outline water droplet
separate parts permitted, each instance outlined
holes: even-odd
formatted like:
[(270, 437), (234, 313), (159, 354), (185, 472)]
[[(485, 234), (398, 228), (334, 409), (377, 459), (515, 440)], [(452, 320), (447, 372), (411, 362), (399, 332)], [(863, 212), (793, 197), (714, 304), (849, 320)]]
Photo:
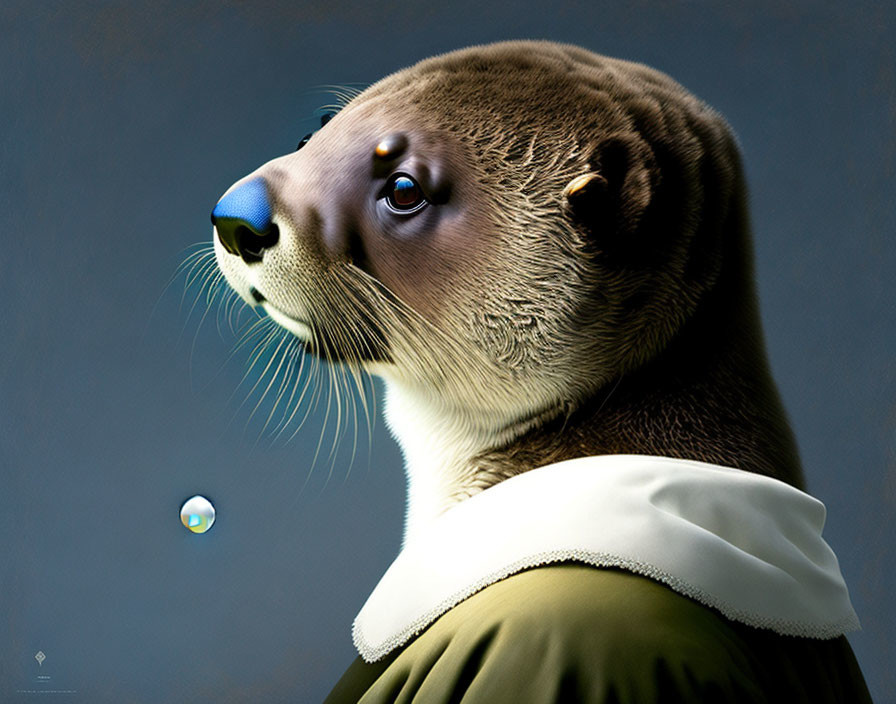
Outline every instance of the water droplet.
[(180, 514), (183, 525), (191, 531), (195, 533), (203, 533), (209, 530), (214, 523), (216, 514), (215, 509), (209, 500), (202, 496), (196, 495), (187, 500), (182, 506)]

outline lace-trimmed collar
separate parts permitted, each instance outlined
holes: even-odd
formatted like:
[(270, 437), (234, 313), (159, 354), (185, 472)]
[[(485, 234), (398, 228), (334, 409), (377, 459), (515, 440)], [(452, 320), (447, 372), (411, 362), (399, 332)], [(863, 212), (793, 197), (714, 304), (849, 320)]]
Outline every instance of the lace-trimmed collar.
[(407, 544), (386, 572), (354, 621), (353, 638), (360, 655), (371, 663), (403, 645), (455, 605), (493, 583), (530, 567), (566, 561), (624, 569), (656, 580), (736, 621), (788, 635), (829, 639), (860, 627), (835, 555), (821, 536), (826, 511), (822, 502), (778, 480), (727, 467), (671, 458), (629, 455), (608, 455), (579, 458), (541, 467), (502, 482), (454, 506)]

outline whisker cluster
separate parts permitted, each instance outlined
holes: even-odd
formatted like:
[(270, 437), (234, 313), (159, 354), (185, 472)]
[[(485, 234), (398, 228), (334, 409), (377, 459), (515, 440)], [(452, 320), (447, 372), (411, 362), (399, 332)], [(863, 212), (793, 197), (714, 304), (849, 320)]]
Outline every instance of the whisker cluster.
[(330, 94), (336, 101), (320, 106), (319, 110), (324, 111), (331, 111), (338, 112), (363, 91), (367, 86), (367, 84), (355, 83), (348, 83), (344, 84), (324, 84), (317, 86), (317, 90)]
[[(329, 334), (342, 354), (335, 358), (317, 328), (313, 328), (313, 345), (323, 356), (306, 353), (307, 343), (294, 336), (267, 316), (244, 318), (245, 311), (254, 311), (230, 288), (216, 263), (214, 248), (210, 242), (192, 247), (166, 287), (182, 276), (184, 287), (181, 297), (181, 310), (186, 309), (186, 319), (177, 343), (197, 310), (202, 311), (191, 346), (190, 365), (201, 327), (207, 318), (213, 317), (220, 337), (233, 336), (238, 339), (213, 377), (218, 375), (235, 356), (246, 354), (246, 367), (226, 404), (234, 409), (225, 427), (231, 427), (240, 417), (245, 417), (244, 434), (255, 424), (261, 424), (254, 444), (267, 440), (269, 448), (279, 442), (291, 442), (321, 402), (325, 402), (321, 431), (305, 483), (309, 480), (314, 467), (326, 448), (325, 437), (330, 430), (332, 436), (326, 456), (328, 464), (327, 483), (334, 472), (338, 448), (352, 425), (352, 448), (346, 479), (356, 458), (360, 423), (358, 409), (362, 408), (368, 436), (368, 460), (374, 424), (372, 412), (373, 383), (361, 363), (364, 356), (355, 338), (357, 334), (344, 319), (346, 311), (327, 320)], [(332, 412), (336, 425), (329, 421)], [(330, 300), (339, 294), (332, 291)], [(251, 406), (247, 416), (244, 409)]]
[[(254, 425), (260, 426), (254, 444), (292, 441), (318, 406), (323, 404), (321, 429), (305, 483), (309, 480), (319, 458), (327, 462), (326, 485), (333, 475), (339, 449), (351, 429), (351, 454), (345, 478), (349, 476), (357, 454), (362, 417), (368, 436), (368, 462), (376, 414), (373, 382), (367, 370), (368, 363), (391, 357), (393, 343), (400, 345), (401, 364), (404, 369), (423, 371), (436, 388), (470, 378), (469, 357), (457, 342), (385, 288), (381, 282), (350, 263), (335, 264), (307, 285), (311, 340), (303, 341), (245, 303), (229, 285), (218, 267), (212, 243), (193, 246), (173, 277), (184, 276), (181, 308), (189, 307), (184, 329), (196, 310), (202, 311), (191, 347), (191, 365), (199, 329), (207, 318), (213, 317), (220, 336), (232, 335), (238, 339), (213, 378), (238, 354), (246, 354), (246, 366), (226, 405), (235, 407), (226, 427), (244, 417), (244, 435)], [(243, 317), (246, 311), (256, 312), (248, 320)]]

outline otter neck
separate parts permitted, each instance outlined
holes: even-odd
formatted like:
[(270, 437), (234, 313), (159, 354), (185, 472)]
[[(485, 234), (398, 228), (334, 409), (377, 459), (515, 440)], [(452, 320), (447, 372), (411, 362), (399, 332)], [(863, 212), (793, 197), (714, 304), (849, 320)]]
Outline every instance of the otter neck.
[(385, 416), (388, 427), (402, 449), (407, 479), (407, 500), (404, 537), (405, 543), (452, 505), (518, 472), (506, 472), (502, 469), (496, 474), (477, 464), (476, 458), (496, 447), (507, 445), (537, 424), (539, 419), (527, 419), (516, 424), (497, 417), (486, 417), (463, 408), (447, 405), (421, 388), (386, 379), (386, 395)]
[(386, 419), (404, 454), (408, 479), (408, 496), (405, 542), (450, 506), (509, 477), (545, 465), (578, 457), (607, 454), (644, 454), (702, 461), (759, 473), (802, 487), (802, 475), (796, 446), (767, 363), (752, 283), (730, 282), (714, 292), (658, 356), (640, 368), (619, 376), (588, 398), (578, 400), (564, 399), (542, 416), (510, 424), (499, 418), (489, 419), (445, 407), (422, 391), (387, 382)]

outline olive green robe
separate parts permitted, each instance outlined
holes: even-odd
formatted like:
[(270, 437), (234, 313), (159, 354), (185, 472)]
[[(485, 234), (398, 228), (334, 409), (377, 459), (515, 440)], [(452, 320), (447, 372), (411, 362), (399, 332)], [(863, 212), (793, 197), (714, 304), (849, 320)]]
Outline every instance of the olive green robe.
[(845, 636), (824, 640), (787, 636), (737, 623), (659, 583), (631, 573), (564, 562), (520, 572), (491, 585), (453, 607), (405, 645), (374, 664), (356, 659), (326, 700), (326, 704), (412, 702), (426, 704), (551, 704), (556, 702), (609, 703), (697, 702), (761, 704), (768, 702), (843, 703), (858, 704), (871, 701), (860, 670)]

